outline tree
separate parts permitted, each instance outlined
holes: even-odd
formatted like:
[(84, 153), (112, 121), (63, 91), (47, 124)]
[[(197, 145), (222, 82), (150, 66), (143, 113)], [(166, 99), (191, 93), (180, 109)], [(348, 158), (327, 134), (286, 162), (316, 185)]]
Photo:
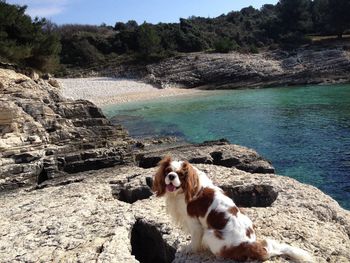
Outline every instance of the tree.
[(132, 30), (136, 30), (138, 26), (138, 23), (134, 20), (129, 20), (125, 25), (127, 29)]
[(58, 34), (54, 33), (44, 34), (39, 38), (35, 41), (31, 52), (31, 56), (27, 60), (27, 64), (32, 67), (39, 69), (46, 72), (52, 72), (58, 67), (59, 63), (59, 59), (58, 55), (61, 50), (61, 46), (60, 41)]
[(77, 66), (85, 67), (90, 66), (94, 64), (102, 62), (104, 58), (103, 54), (93, 45), (89, 42), (87, 38), (76, 35), (71, 38), (66, 39), (62, 42), (63, 54), (61, 55), (61, 59), (63, 63)]
[(149, 24), (148, 25), (145, 21), (141, 26), (140, 25), (137, 31), (137, 36), (138, 48), (139, 52), (143, 57), (148, 58), (153, 54), (161, 52), (160, 51), (160, 42), (161, 40), (154, 28)]
[(125, 30), (127, 28), (125, 24), (122, 22), (116, 22), (115, 27), (114, 25), (114, 30), (119, 31)]
[(203, 23), (206, 24), (206, 20), (198, 17), (193, 17), (190, 19), (186, 19), (180, 18), (180, 22), (179, 29), (176, 33), (176, 39), (179, 51), (186, 52), (196, 52), (204, 50), (208, 48), (208, 44), (204, 36)]
[(280, 29), (279, 36), (279, 41), (284, 42), (290, 44), (297, 44), (302, 43), (306, 41), (305, 34), (309, 32), (312, 28), (312, 23), (310, 11), (310, 0), (280, 0), (277, 6), (277, 21), (279, 25)]
[(11, 5), (6, 3), (5, 1), (0, 1), (0, 57), (3, 59), (13, 63), (16, 63), (22, 66), (30, 66), (43, 71), (53, 70), (57, 66), (59, 61), (58, 56), (60, 49), (60, 44), (58, 35), (54, 32), (50, 32), (51, 26), (45, 19), (40, 19), (36, 18), (33, 22), (29, 16), (25, 14), (26, 6)]
[(346, 29), (350, 28), (350, 0), (329, 0), (329, 23), (332, 29), (337, 35), (339, 39), (341, 39), (343, 34)]
[(320, 34), (325, 34), (329, 32), (330, 32), (329, 17), (329, 1), (327, 0), (314, 0), (312, 3), (311, 11), (312, 13), (313, 29), (315, 33)]
[(280, 0), (277, 6), (278, 17), (281, 23), (284, 32), (301, 32), (306, 33), (311, 28), (312, 24), (309, 11), (310, 5), (310, 1), (306, 0)]

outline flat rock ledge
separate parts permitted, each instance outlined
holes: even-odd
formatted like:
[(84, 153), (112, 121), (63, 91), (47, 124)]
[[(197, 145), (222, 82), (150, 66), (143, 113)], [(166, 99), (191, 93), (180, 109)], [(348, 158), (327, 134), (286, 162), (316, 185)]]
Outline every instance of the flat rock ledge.
[(172, 146), (171, 143), (165, 143), (161, 145), (156, 145), (155, 147), (151, 145), (146, 146), (134, 151), (135, 159), (136, 164), (143, 168), (149, 168), (157, 166), (158, 162), (166, 155), (170, 155), (174, 158), (180, 160), (187, 160), (191, 163), (196, 164), (212, 164), (227, 167), (234, 167), (241, 170), (253, 173), (274, 173), (275, 170), (270, 161), (267, 160), (257, 153), (255, 150), (242, 146), (231, 144), (225, 139), (222, 139), (214, 141), (208, 141), (198, 144), (183, 144)]
[[(190, 254), (184, 253), (184, 248), (190, 239), (171, 223), (165, 212), (164, 198), (154, 198), (149, 187), (156, 168), (146, 169), (134, 166), (118, 166), (97, 171), (82, 172), (65, 178), (57, 178), (46, 182), (39, 187), (23, 188), (0, 195), (0, 262), (224, 262), (214, 258), (210, 253)], [(350, 262), (350, 213), (342, 208), (331, 198), (312, 186), (302, 184), (290, 178), (271, 174), (248, 173), (237, 169), (207, 164), (195, 165), (204, 171), (240, 205), (246, 206), (245, 211), (254, 221), (258, 237), (276, 239), (305, 249), (315, 256), (315, 262)], [(283, 258), (275, 258), (267, 262), (290, 262)]]

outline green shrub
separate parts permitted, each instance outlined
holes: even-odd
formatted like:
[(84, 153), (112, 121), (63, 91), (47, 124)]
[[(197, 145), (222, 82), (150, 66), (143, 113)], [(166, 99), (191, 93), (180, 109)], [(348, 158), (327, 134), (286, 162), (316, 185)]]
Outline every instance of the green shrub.
[(259, 52), (258, 48), (254, 45), (252, 44), (249, 48), (249, 52), (255, 54), (259, 53)]
[(238, 45), (234, 40), (230, 40), (229, 38), (222, 38), (214, 42), (214, 49), (216, 52), (223, 53), (227, 53), (234, 50), (238, 49), (239, 46)]

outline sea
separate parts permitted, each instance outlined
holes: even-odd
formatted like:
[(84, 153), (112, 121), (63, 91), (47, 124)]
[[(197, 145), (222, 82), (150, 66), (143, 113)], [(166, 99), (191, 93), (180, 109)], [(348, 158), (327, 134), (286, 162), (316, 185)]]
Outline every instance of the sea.
[(271, 161), (278, 174), (289, 176), (303, 183), (313, 185), (332, 197), (344, 208), (350, 210), (350, 84), (281, 87), (254, 89), (226, 90), (207, 91), (199, 94), (177, 97), (160, 98), (156, 100), (115, 105), (103, 106), (104, 113), (115, 123), (124, 125), (128, 130), (131, 136), (138, 137), (163, 136), (178, 136), (187, 141), (195, 143), (223, 138), (228, 139), (231, 143), (253, 148), (265, 158)]

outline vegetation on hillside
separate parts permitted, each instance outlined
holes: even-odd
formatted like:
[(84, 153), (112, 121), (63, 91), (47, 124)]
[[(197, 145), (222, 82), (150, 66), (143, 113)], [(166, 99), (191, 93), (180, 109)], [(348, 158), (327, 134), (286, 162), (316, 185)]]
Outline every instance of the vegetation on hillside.
[(59, 63), (59, 54), (61, 47), (59, 39), (59, 35), (57, 31), (52, 31), (49, 25), (45, 19), (40, 19), (36, 18), (32, 20), (29, 15), (25, 15), (26, 6), (11, 5), (2, 0), (0, 0), (0, 57), (1, 61), (15, 63), (23, 66), (36, 68), (43, 71), (52, 71), (56, 69)]
[(261, 48), (293, 48), (310, 42), (310, 35), (327, 35), (332, 34), (341, 39), (345, 31), (350, 29), (350, 0), (281, 0), (275, 5), (267, 4), (258, 9), (250, 6), (239, 11), (233, 11), (215, 18), (191, 17), (185, 19), (181, 18), (179, 23), (161, 23), (154, 25), (146, 22), (140, 25), (132, 20), (126, 23), (118, 22), (113, 26), (102, 25), (98, 26), (84, 25), (65, 25), (57, 26), (44, 19), (32, 19), (25, 14), (26, 7), (7, 4), (4, 0), (0, 0), (0, 59), (9, 61), (47, 71), (57, 69), (59, 64), (70, 67), (88, 68), (94, 65), (120, 61), (148, 62), (155, 61), (175, 54), (179, 52), (195, 52), (202, 51), (226, 53), (235, 50), (241, 52), (257, 52)]

